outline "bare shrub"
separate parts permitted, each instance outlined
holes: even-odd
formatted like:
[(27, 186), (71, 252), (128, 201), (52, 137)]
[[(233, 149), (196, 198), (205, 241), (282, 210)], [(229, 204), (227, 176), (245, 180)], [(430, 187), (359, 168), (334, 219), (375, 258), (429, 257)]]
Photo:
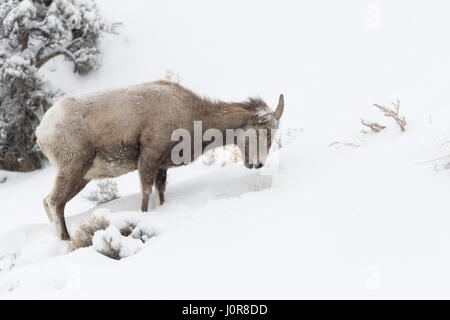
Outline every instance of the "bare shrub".
[(227, 145), (223, 147), (223, 154), (224, 158), (222, 164), (221, 162), (221, 167), (225, 167), (226, 165), (238, 162), (241, 157), (240, 151), (238, 147), (235, 145)]
[[(386, 126), (381, 125), (375, 122), (368, 122), (362, 119), (361, 120), (361, 124), (367, 127), (372, 131), (376, 133), (378, 133), (386, 128)], [(362, 133), (368, 133), (367, 131), (363, 130), (362, 129)]]
[(108, 220), (103, 216), (98, 217), (94, 215), (95, 216), (90, 216), (87, 220), (80, 224), (79, 228), (74, 236), (73, 236), (71, 241), (72, 245), (72, 249), (75, 249), (92, 246), (92, 242), (95, 232), (108, 228), (110, 224)]
[(388, 108), (383, 105), (374, 104), (374, 106), (384, 113), (384, 116), (391, 118), (395, 121), (400, 128), (402, 132), (404, 132), (406, 128), (407, 123), (405, 117), (399, 115), (400, 107), (400, 102), (401, 101), (397, 100), (392, 102), (393, 109)]
[(90, 201), (96, 202), (98, 204), (102, 204), (119, 198), (118, 190), (116, 182), (107, 178), (106, 180), (100, 180), (96, 182), (96, 189), (90, 192), (86, 195), (83, 196)]

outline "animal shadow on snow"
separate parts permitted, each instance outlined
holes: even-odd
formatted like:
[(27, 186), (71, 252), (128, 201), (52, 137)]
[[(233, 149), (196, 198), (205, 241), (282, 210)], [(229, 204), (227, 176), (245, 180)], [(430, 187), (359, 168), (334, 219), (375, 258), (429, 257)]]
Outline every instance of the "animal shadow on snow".
[[(166, 202), (160, 207), (154, 207), (154, 199), (152, 194), (151, 202), (152, 210), (149, 214), (155, 213), (161, 218), (168, 217), (180, 207), (199, 207), (217, 199), (225, 199), (237, 197), (249, 192), (256, 192), (268, 189), (272, 186), (273, 177), (269, 175), (264, 175), (257, 171), (250, 171), (244, 168), (230, 167), (225, 170), (220, 170), (168, 186), (166, 194)], [(69, 252), (68, 246), (57, 238), (50, 224), (28, 224), (19, 227), (0, 236), (0, 272), (7, 271), (19, 266), (26, 265)], [(90, 210), (66, 218), (69, 229), (73, 235), (73, 229), (90, 216), (96, 210), (101, 208), (108, 209), (112, 213), (124, 211), (139, 211), (141, 195), (139, 193), (122, 197), (107, 203), (99, 205)], [(44, 215), (43, 208), (41, 214)]]

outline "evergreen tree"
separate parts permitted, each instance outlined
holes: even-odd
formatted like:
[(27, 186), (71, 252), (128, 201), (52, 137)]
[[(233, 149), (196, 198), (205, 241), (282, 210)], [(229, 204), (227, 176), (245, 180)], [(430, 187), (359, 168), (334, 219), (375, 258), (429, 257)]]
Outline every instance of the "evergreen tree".
[(18, 171), (30, 171), (40, 168), (44, 157), (32, 140), (33, 133), (43, 115), (51, 105), (55, 94), (48, 89), (36, 71), (46, 63), (57, 56), (62, 56), (74, 66), (74, 72), (83, 75), (95, 69), (99, 66), (101, 54), (99, 47), (100, 39), (103, 32), (113, 32), (114, 25), (109, 25), (104, 22), (99, 13), (97, 6), (93, 0), (0, 0), (0, 169)]

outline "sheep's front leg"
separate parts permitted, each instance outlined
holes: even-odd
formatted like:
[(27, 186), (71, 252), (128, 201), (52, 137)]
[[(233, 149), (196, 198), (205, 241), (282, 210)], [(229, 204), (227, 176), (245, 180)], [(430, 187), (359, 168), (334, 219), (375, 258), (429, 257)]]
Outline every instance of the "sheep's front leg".
[(140, 178), (142, 195), (141, 210), (143, 212), (147, 212), (149, 205), (149, 200), (152, 192), (153, 182), (157, 168), (154, 164), (154, 162), (150, 156), (150, 152), (145, 149), (140, 152), (138, 163), (138, 170)]
[(166, 188), (167, 176), (167, 169), (159, 168), (156, 173), (154, 181), (154, 185), (156, 190), (155, 197), (155, 205), (158, 206), (163, 204), (164, 202), (164, 193)]

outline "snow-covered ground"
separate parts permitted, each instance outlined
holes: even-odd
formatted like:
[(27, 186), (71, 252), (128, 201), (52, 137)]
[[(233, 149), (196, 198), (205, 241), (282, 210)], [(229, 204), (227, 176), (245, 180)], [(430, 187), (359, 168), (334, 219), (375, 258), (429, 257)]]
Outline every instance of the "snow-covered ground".
[[(286, 104), (281, 133), (287, 142), (270, 156), (274, 170), (259, 171), (245, 169), (241, 163), (208, 166), (200, 162), (170, 171), (165, 204), (146, 214), (137, 212), (140, 201), (138, 177), (135, 172), (116, 179), (121, 198), (97, 207), (80, 194), (67, 205), (66, 214), (70, 231), (75, 232), (78, 224), (93, 213), (106, 214), (116, 224), (133, 219), (151, 237), (144, 243), (124, 243), (126, 259), (114, 260), (102, 255), (93, 246), (65, 254), (68, 248), (53, 235), (41, 202), (50, 191), (56, 171), (50, 167), (28, 174), (0, 173), (8, 178), (0, 186), (0, 298), (356, 298), (449, 298), (450, 276), (450, 206), (447, 195), (450, 185), (450, 90), (450, 45), (446, 40), (450, 24), (447, 15), (450, 3), (436, 0), (431, 7), (424, 1), (330, 1), (228, 1), (220, 3), (208, 1), (135, 1), (101, 0), (100, 4), (106, 18), (124, 23), (120, 36), (107, 36), (103, 68), (88, 77), (74, 77), (69, 66), (61, 60), (50, 62), (43, 72), (52, 84), (69, 95), (164, 78), (169, 69), (178, 76), (182, 84), (202, 94), (227, 100), (242, 100), (249, 95), (260, 94), (273, 108), (280, 93), (285, 93)], [(395, 98), (401, 101), (400, 111), (408, 123), (405, 133), (373, 107), (373, 103), (389, 105)], [(363, 134), (360, 117), (388, 126), (383, 132)], [(94, 243), (101, 248), (101, 234)]]

